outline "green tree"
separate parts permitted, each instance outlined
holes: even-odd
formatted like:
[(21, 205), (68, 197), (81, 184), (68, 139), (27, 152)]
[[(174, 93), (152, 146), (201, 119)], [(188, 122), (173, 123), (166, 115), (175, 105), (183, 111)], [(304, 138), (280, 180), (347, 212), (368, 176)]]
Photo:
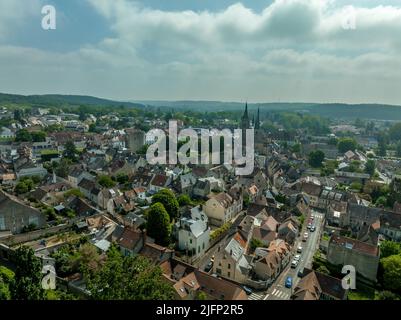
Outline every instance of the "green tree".
[(377, 296), (377, 300), (399, 300), (399, 297), (397, 295), (390, 291), (384, 290), (386, 291), (383, 291), (379, 292)]
[(401, 293), (401, 255), (391, 255), (381, 260), (383, 271), (383, 284), (385, 289), (400, 293)]
[(161, 245), (166, 246), (170, 243), (171, 228), (169, 216), (162, 203), (157, 202), (151, 206), (148, 213), (147, 222), (147, 232), (150, 237), (154, 238), (156, 243)]
[(63, 155), (66, 158), (74, 162), (77, 160), (77, 156), (78, 152), (75, 145), (73, 141), (69, 140), (71, 141), (67, 141), (64, 147), (65, 149)]
[(376, 170), (376, 163), (375, 161), (370, 159), (370, 160), (367, 161), (365, 165), (365, 172), (370, 175), (373, 176)]
[(15, 187), (15, 192), (20, 195), (20, 194), (24, 194), (30, 191), (30, 190), (25, 182), (18, 182), (16, 186)]
[(102, 186), (106, 188), (111, 188), (115, 186), (116, 185), (115, 181), (112, 180), (109, 176), (105, 175), (100, 175), (98, 179), (98, 183)]
[(107, 253), (107, 258), (100, 268), (94, 271), (86, 270), (84, 272), (87, 288), (91, 293), (91, 298), (95, 300), (168, 300), (173, 299), (173, 288), (163, 278), (161, 269), (146, 258), (139, 255), (132, 257), (123, 257), (119, 251), (115, 246), (111, 246)]
[(252, 238), (251, 242), (250, 243), (250, 248), (251, 252), (254, 252), (256, 248), (261, 247), (265, 247), (265, 246), (262, 241), (258, 240), (260, 239)]
[(180, 207), (190, 205), (192, 204), (192, 201), (190, 197), (186, 194), (181, 194), (177, 199), (178, 203)]
[(380, 255), (381, 259), (386, 258), (393, 255), (397, 255), (401, 253), (401, 248), (400, 244), (395, 242), (386, 240), (387, 241), (382, 241), (380, 244)]
[(46, 133), (42, 131), (36, 131), (38, 132), (33, 132), (31, 133), (32, 141), (35, 142), (42, 142), (46, 141)]
[(325, 155), (323, 151), (319, 150), (314, 150), (316, 151), (312, 151), (309, 155), (309, 163), (312, 167), (316, 168), (320, 168), (325, 158)]
[(12, 292), (13, 299), (18, 300), (39, 300), (43, 299), (44, 295), (41, 282), (42, 282), (42, 265), (40, 259), (35, 256), (33, 249), (24, 246), (20, 246), (15, 252), (14, 263), (16, 267), (15, 274), (15, 279)]
[(117, 175), (116, 179), (119, 184), (124, 184), (128, 182), (129, 180), (129, 178), (127, 174), (121, 173)]
[(11, 288), (13, 284), (15, 275), (13, 271), (3, 266), (0, 266), (0, 301), (3, 300), (9, 300), (12, 298), (11, 291), (10, 287)]
[(355, 139), (347, 137), (348, 138), (343, 138), (339, 139), (337, 146), (340, 153), (344, 153), (351, 150), (351, 151), (355, 151), (357, 147), (357, 143)]
[(32, 140), (32, 136), (30, 132), (26, 129), (21, 129), (16, 132), (15, 142), (31, 142)]
[(363, 187), (361, 183), (357, 182), (353, 182), (350, 186), (350, 189), (354, 190), (361, 191)]
[(396, 123), (390, 128), (389, 133), (389, 138), (393, 141), (397, 141), (397, 142), (401, 140), (401, 123)]
[(154, 204), (158, 202), (162, 204), (170, 217), (171, 222), (172, 221), (177, 217), (178, 217), (179, 209), (179, 205), (177, 200), (174, 194), (171, 190), (167, 189), (162, 189), (152, 197), (152, 204)]

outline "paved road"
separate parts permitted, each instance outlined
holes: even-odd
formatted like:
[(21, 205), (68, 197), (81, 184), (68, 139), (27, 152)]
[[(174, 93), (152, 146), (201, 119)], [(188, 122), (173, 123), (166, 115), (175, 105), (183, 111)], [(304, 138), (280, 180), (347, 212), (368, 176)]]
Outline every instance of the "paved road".
[[(295, 245), (296, 249), (300, 243), (302, 245), (303, 249), (300, 262), (297, 268), (291, 268), (289, 265), (276, 280), (274, 284), (268, 289), (265, 295), (262, 299), (265, 300), (289, 300), (293, 292), (293, 288), (295, 288), (298, 283), (300, 279), (297, 275), (299, 270), (302, 270), (304, 267), (311, 268), (314, 254), (318, 248), (319, 239), (321, 231), (323, 224), (324, 215), (319, 213), (314, 212), (311, 214), (315, 217), (314, 222), (316, 226), (316, 230), (313, 232), (308, 232), (309, 236), (307, 242), (302, 242), (302, 240), (298, 240)], [(293, 280), (293, 284), (292, 288), (285, 288), (285, 279), (289, 276), (291, 276)], [(249, 299), (257, 297), (255, 295)]]

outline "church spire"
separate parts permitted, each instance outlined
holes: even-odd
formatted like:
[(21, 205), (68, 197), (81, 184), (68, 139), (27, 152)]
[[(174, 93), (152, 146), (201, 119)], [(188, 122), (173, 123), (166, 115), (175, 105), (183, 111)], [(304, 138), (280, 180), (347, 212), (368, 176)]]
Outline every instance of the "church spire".
[(255, 129), (260, 129), (260, 109), (258, 106), (258, 108), (256, 120), (255, 126), (254, 124)]

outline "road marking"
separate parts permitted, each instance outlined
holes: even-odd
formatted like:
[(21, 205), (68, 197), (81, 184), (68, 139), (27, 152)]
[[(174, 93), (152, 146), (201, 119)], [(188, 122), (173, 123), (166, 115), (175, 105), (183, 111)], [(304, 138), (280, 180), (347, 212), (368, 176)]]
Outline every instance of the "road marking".
[(279, 290), (275, 289), (274, 289), (272, 293), (274, 296), (275, 294), (275, 293)]
[(270, 295), (271, 294), (267, 294), (264, 298), (264, 300), (268, 300), (267, 299)]

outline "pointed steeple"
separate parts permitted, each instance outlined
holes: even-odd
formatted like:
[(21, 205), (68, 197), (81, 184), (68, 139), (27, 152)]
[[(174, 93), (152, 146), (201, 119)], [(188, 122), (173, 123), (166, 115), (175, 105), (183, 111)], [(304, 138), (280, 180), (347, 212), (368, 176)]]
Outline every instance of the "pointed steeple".
[(258, 108), (256, 120), (255, 126), (254, 124), (255, 129), (260, 129), (260, 109), (258, 106)]
[(250, 128), (250, 124), (248, 112), (248, 105), (246, 101), (246, 103), (245, 110), (243, 115), (241, 119), (241, 128), (244, 129), (248, 129)]

